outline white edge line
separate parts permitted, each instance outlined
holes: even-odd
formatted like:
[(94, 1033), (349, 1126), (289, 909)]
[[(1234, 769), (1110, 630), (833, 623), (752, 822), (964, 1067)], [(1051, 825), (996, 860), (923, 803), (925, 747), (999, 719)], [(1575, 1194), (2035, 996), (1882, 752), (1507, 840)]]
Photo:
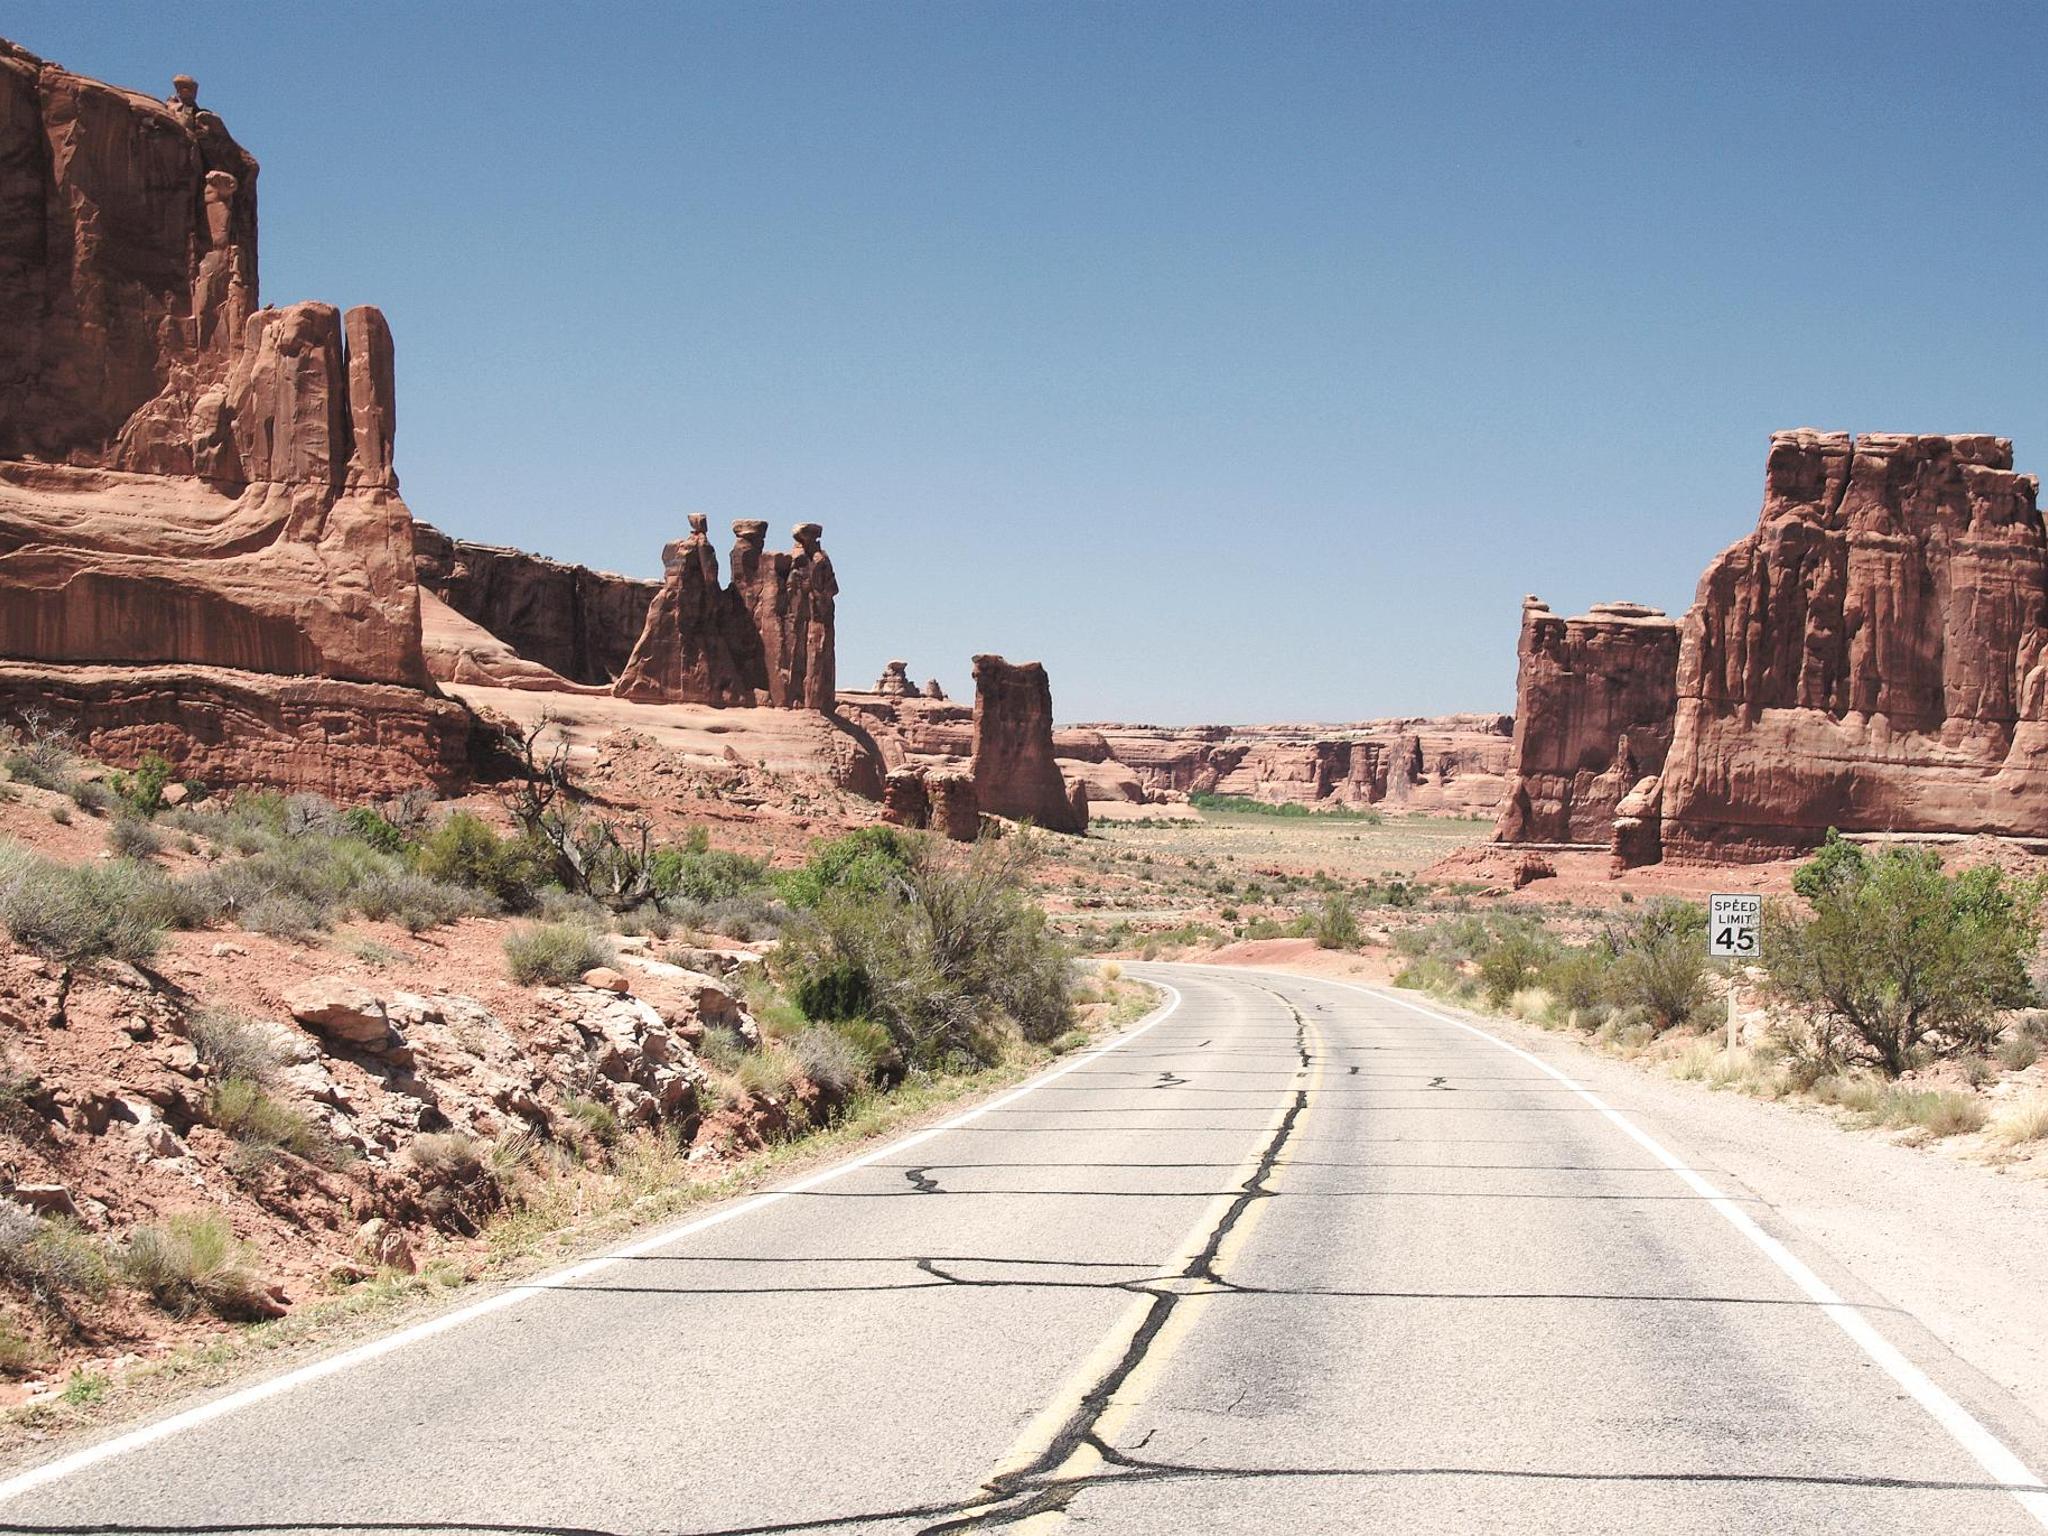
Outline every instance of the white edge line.
[(1147, 982), (1168, 994), (1168, 1000), (1135, 1027), (999, 1096), (944, 1121), (790, 1183), (736, 1201), (699, 1218), (648, 1234), (626, 1245), (551, 1274), (515, 1282), (488, 1297), (83, 1448), (0, 1481), (0, 1504), (30, 1491), (332, 1375), (336, 1375), (546, 1293), (566, 1288), (606, 1269), (844, 1177), (992, 1113), (1130, 1043), (1173, 1015), (1183, 1003), (1182, 993), (1167, 981)]
[(1467, 1022), (1382, 990), (1329, 978), (1301, 976), (1280, 972), (1294, 980), (1326, 983), (1391, 1003), (1472, 1034), (1533, 1065), (1574, 1092), (1673, 1173), (1740, 1232), (1824, 1312), (2044, 1528), (2048, 1528), (2048, 1485), (1971, 1413), (1929, 1378), (1871, 1324), (1857, 1307), (1845, 1301), (1807, 1265), (1758, 1224), (1743, 1208), (1624, 1115), (1558, 1068), (1534, 1054)]

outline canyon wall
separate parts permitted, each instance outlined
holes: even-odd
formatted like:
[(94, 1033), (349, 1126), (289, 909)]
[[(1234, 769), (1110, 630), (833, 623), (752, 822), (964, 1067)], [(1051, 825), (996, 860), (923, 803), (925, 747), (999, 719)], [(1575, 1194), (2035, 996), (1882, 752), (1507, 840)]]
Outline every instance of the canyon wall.
[(1980, 435), (1847, 434), (1800, 430), (1773, 436), (1759, 527), (1710, 564), (1686, 618), (1678, 672), (1675, 732), (1662, 793), (1663, 840), (1679, 858), (1758, 858), (1814, 846), (1827, 830), (2043, 835), (2048, 832), (2048, 562), (2036, 478), (2014, 472), (2011, 442)]
[[(346, 785), (364, 723), (336, 724), (350, 683), (361, 711), (404, 718), (380, 739), (419, 742), (417, 780), (453, 783), (469, 718), (432, 691), (420, 642), (412, 524), (392, 469), (395, 397), (391, 334), (379, 312), (313, 303), (257, 308), (255, 163), (185, 81), (169, 103), (86, 79), (0, 42), (0, 657), (42, 667), (54, 706), (90, 739), (118, 667), (150, 666), (156, 747), (221, 779), (260, 778), (282, 763), (292, 784)], [(263, 696), (273, 677), (322, 679), (318, 700), (270, 708)], [(233, 742), (199, 743), (229, 716), (248, 722), (250, 750), (240, 767)], [(389, 762), (364, 774), (382, 785), (402, 769)], [(180, 733), (180, 700), (192, 711), (193, 731)]]
[(2048, 836), (2048, 553), (2034, 477), (2014, 472), (2011, 442), (1982, 435), (1845, 434), (1802, 429), (1773, 435), (1758, 527), (1711, 563), (1675, 637), (1660, 614), (1615, 604), (1563, 622), (1537, 604), (1524, 610), (1514, 790), (1498, 827), (1501, 841), (1609, 841), (1617, 869), (1667, 856), (1690, 861), (1748, 861), (1793, 855), (1819, 844), (1827, 831)]
[(1642, 779), (1661, 775), (1672, 738), (1680, 626), (1660, 611), (1631, 603), (1599, 604), (1582, 616), (1561, 619), (1533, 596), (1524, 602), (1519, 650), (1512, 779), (1495, 834), (1500, 842), (1608, 843), (1619, 804)]
[[(603, 572), (511, 548), (455, 539), (429, 524), (415, 523), (415, 566), (420, 587), (465, 619), (494, 636), (517, 655), (573, 683), (608, 687), (622, 674), (661, 584)], [(445, 675), (429, 656), (438, 677)]]

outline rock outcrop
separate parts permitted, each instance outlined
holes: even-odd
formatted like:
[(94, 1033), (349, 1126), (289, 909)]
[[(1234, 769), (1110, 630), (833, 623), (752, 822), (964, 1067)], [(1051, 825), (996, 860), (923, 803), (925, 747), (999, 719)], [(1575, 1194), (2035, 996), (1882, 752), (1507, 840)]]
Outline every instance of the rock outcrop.
[(765, 549), (766, 522), (751, 519), (735, 521), (731, 585), (723, 587), (703, 515), (691, 515), (691, 534), (663, 551), (667, 574), (647, 611), (644, 625), (614, 688), (620, 696), (638, 701), (806, 709), (830, 713), (836, 707), (835, 628), (836, 579), (816, 522), (796, 525), (792, 550), (776, 554)]
[[(610, 687), (625, 669), (661, 584), (599, 571), (510, 548), (456, 539), (429, 524), (415, 524), (415, 563), (420, 586), (454, 612), (502, 642), (515, 656), (575, 684)], [(477, 674), (455, 677), (453, 653), (444, 661), (430, 652), (429, 664), (444, 681), (483, 681)]]
[[(377, 311), (310, 303), (257, 309), (255, 163), (186, 87), (168, 104), (80, 77), (0, 42), (0, 652), (0, 658), (68, 670), (50, 691), (87, 739), (121, 738), (140, 715), (176, 765), (229, 781), (260, 778), (259, 764), (289, 757), (300, 782), (352, 783), (352, 756), (365, 738), (421, 745), (414, 781), (449, 784), (469, 728), (464, 711), (432, 693), (420, 641), (412, 524), (390, 463), (395, 418), (390, 331)], [(252, 724), (247, 742), (208, 739), (229, 714)], [(264, 697), (277, 677), (320, 681), (317, 703), (305, 688)], [(115, 676), (121, 666), (159, 669), (127, 686)], [(365, 782), (386, 782), (388, 763), (365, 769)], [(187, 697), (162, 668), (186, 669)]]
[(1814, 846), (1828, 829), (2039, 836), (2048, 830), (2048, 556), (2035, 477), (2014, 472), (2011, 442), (1987, 436), (1826, 433), (1803, 429), (1773, 436), (1759, 527), (1712, 562), (1686, 617), (1678, 670), (1675, 732), (1661, 791), (1662, 837), (1667, 856), (1695, 859), (1771, 857)]
[(920, 698), (926, 696), (917, 684), (910, 679), (907, 673), (907, 662), (903, 660), (891, 660), (886, 663), (883, 672), (874, 687), (874, 692), (884, 698)]
[(1087, 801), (1070, 795), (1054, 755), (1051, 689), (1042, 663), (1011, 664), (998, 655), (978, 655), (972, 660), (976, 694), (973, 718), (973, 778), (979, 811), (1024, 820), (1056, 832), (1084, 832), (1088, 822)]
[(1513, 746), (1513, 779), (1497, 825), (1496, 840), (1517, 843), (1608, 843), (1619, 804), (1643, 778), (1661, 774), (1672, 736), (1679, 643), (1679, 624), (1656, 609), (1633, 603), (1598, 604), (1584, 615), (1564, 620), (1532, 596), (1523, 605)]

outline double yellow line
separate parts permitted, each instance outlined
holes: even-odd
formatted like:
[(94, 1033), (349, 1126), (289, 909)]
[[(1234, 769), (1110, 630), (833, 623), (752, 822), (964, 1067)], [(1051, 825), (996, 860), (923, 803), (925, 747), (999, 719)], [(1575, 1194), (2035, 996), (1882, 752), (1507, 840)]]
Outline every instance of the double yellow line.
[[(1090, 1436), (1112, 1447), (1153, 1392), (1224, 1286), (1169, 1280), (1137, 1297), (1000, 1460), (987, 1486), (1006, 1490), (1044, 1464), (1065, 1429), (1083, 1412), (1088, 1395), (1108, 1379), (1128, 1356), (1167, 1285), (1178, 1298), (1158, 1332), (1092, 1424)], [(1294, 1111), (1297, 1134), (1323, 1076), (1321, 1038), (1313, 1023), (1296, 1011), (1310, 1063), (1297, 1072), (1297, 1082), (1265, 1130), (1258, 1149), (1240, 1168), (1234, 1192), (1217, 1197), (1161, 1269), (1164, 1276), (1179, 1277), (1194, 1263), (1263, 1165), (1269, 1180), (1290, 1160), (1292, 1134), (1267, 1164), (1267, 1151)], [(1055, 1465), (1032, 1476), (1031, 1489), (1057, 1491), (1061, 1484), (1077, 1484), (1098, 1474), (1108, 1464), (1086, 1436)], [(1209, 1266), (1213, 1274), (1224, 1275), (1244, 1251), (1270, 1200), (1252, 1199), (1225, 1234)], [(1049, 1533), (1065, 1526), (1065, 1503), (1032, 1515), (1009, 1528), (1021, 1533)], [(959, 1525), (971, 1529), (975, 1513), (992, 1513), (1015, 1502), (1017, 1494), (1005, 1494), (964, 1515)]]

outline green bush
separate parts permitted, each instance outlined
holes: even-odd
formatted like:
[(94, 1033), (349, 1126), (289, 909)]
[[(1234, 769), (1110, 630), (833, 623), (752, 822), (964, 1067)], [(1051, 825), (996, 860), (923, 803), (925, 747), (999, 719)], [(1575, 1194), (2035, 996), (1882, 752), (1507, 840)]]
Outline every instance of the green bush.
[(1502, 918), (1477, 957), (1479, 986), (1489, 1006), (1498, 1009), (1506, 1006), (1516, 993), (1534, 984), (1556, 952), (1556, 942), (1536, 919)]
[(907, 878), (878, 894), (843, 885), (829, 890), (785, 933), (780, 962), (799, 995), (819, 996), (824, 977), (840, 977), (827, 989), (837, 1002), (859, 993), (868, 999), (867, 1014), (886, 1027), (907, 1061), (924, 1066), (991, 1058), (999, 1049), (998, 1031), (1007, 1020), (1032, 1041), (1051, 1041), (1072, 1025), (1068, 952), (1052, 933), (1024, 878), (1032, 850), (1027, 838), (985, 839), (964, 855), (954, 855), (924, 839), (912, 845)]
[(571, 923), (541, 923), (507, 934), (503, 944), (512, 978), (523, 985), (547, 984), (567, 986), (593, 968), (616, 964), (616, 950), (609, 940), (587, 927)]
[(274, 1315), (276, 1311), (251, 1263), (246, 1248), (234, 1237), (225, 1216), (211, 1210), (176, 1213), (163, 1222), (133, 1228), (116, 1259), (115, 1270), (126, 1283), (148, 1294), (164, 1310), (181, 1319), (206, 1308), (229, 1320), (247, 1320)]
[(1359, 942), (1359, 932), (1349, 895), (1340, 890), (1327, 895), (1313, 916), (1310, 933), (1319, 948), (1330, 950), (1355, 949)]
[(110, 776), (109, 785), (112, 793), (143, 818), (154, 816), (164, 808), (164, 792), (174, 775), (173, 766), (160, 754), (152, 751), (143, 754), (134, 773), (116, 773)]
[(342, 823), (349, 834), (382, 853), (395, 855), (400, 853), (409, 845), (405, 832), (373, 806), (362, 805), (351, 808), (343, 814)]
[(390, 920), (414, 935), (468, 917), (489, 915), (498, 909), (498, 898), (487, 890), (445, 883), (418, 872), (401, 871), (372, 875), (354, 894), (354, 908), (371, 921)]
[(805, 910), (814, 909), (829, 892), (842, 890), (877, 898), (904, 886), (911, 876), (918, 846), (917, 836), (889, 826), (872, 826), (858, 829), (834, 840), (815, 842), (805, 865), (780, 877), (779, 883), (784, 900), (792, 907)]
[(1989, 1045), (1999, 1012), (2036, 1001), (2026, 968), (2040, 939), (2039, 883), (2009, 883), (1999, 871), (1983, 867), (1948, 876), (1931, 850), (1897, 850), (1871, 855), (1831, 833), (1827, 844), (1795, 877), (1794, 886), (1811, 908), (1809, 916), (1775, 903), (1768, 905), (1764, 958), (1774, 992), (1812, 1017), (1823, 1032), (1894, 1077), (1909, 1067), (1924, 1050), (1942, 1054)]
[(652, 856), (649, 867), (650, 884), (657, 898), (711, 904), (760, 892), (767, 888), (767, 867), (764, 861), (711, 847), (707, 829), (695, 826), (682, 846), (658, 849)]
[(529, 911), (549, 877), (549, 860), (530, 839), (501, 836), (474, 814), (458, 810), (435, 827), (420, 844), (413, 864), (419, 874), (446, 885), (465, 886), (487, 891), (511, 911)]
[(134, 963), (147, 962), (157, 952), (175, 906), (164, 877), (128, 860), (73, 866), (40, 859), (11, 846), (0, 848), (0, 922), (16, 942), (50, 958), (73, 964), (109, 957)]
[(115, 857), (142, 860), (153, 858), (164, 850), (165, 842), (162, 832), (140, 814), (130, 811), (115, 816), (109, 824), (106, 835), (107, 848)]
[(1639, 1010), (1655, 1030), (1664, 1031), (1695, 1021), (1705, 1010), (1711, 998), (1705, 952), (1706, 913), (1699, 905), (1662, 899), (1652, 903), (1634, 916), (1620, 937), (1608, 975), (1608, 999), (1618, 1007)]
[(1290, 819), (1318, 819), (1378, 824), (1382, 818), (1376, 811), (1343, 807), (1315, 808), (1300, 802), (1271, 803), (1247, 797), (1198, 792), (1190, 795), (1189, 803), (1199, 810), (1216, 813), (1266, 816)]

